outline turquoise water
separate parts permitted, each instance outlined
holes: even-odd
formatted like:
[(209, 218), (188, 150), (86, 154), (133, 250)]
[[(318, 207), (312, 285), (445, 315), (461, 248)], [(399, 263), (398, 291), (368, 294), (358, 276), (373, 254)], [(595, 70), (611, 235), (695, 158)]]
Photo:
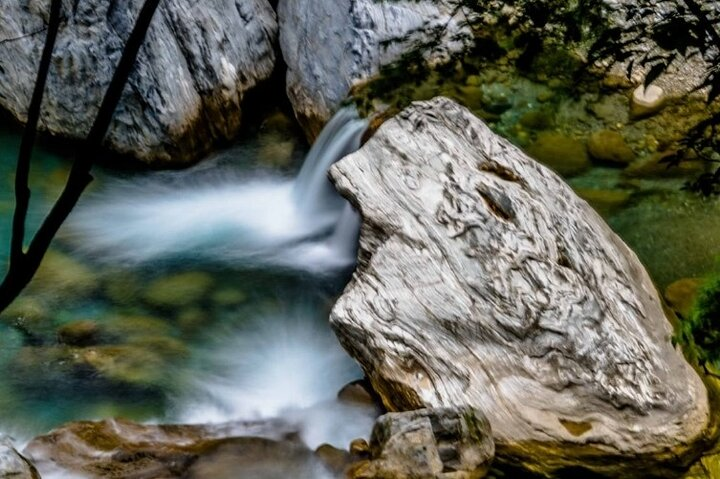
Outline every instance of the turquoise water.
[[(244, 261), (225, 263), (203, 257), (163, 257), (138, 263), (85, 248), (71, 224), (73, 217), (62, 229), (32, 284), (0, 318), (0, 430), (24, 440), (68, 421), (113, 417), (166, 422), (211, 422), (280, 417), (292, 423), (311, 446), (327, 441), (345, 447), (351, 439), (369, 434), (374, 412), (338, 403), (335, 396), (342, 386), (363, 376), (359, 368), (341, 349), (327, 323), (330, 306), (348, 279), (348, 267), (320, 273)], [(268, 127), (190, 171), (157, 173), (96, 167), (96, 180), (75, 212), (83, 222), (97, 211), (97, 205), (108, 201), (107, 191), (121, 191), (129, 184), (143, 184), (143, 191), (193, 191), (221, 178), (242, 183), (254, 178), (291, 178), (299, 168), (306, 149), (298, 136), (283, 129)], [(39, 147), (33, 159), (32, 179), (33, 201), (28, 224), (36, 226), (62, 186), (71, 159)], [(12, 181), (20, 135), (6, 126), (0, 126), (0, 256), (7, 257), (13, 201)], [(193, 235), (203, 236), (202, 216)], [(173, 224), (147, 226), (170, 230)], [(325, 410), (321, 420), (315, 409)]]

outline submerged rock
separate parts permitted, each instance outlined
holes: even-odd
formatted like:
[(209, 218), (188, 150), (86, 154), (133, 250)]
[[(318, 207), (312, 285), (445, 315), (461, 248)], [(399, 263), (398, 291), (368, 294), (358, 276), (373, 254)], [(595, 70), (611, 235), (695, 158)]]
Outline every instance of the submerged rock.
[(535, 142), (527, 148), (528, 154), (542, 163), (564, 176), (573, 176), (581, 173), (589, 169), (591, 165), (587, 152), (586, 147), (582, 142), (561, 133), (545, 131), (539, 134)]
[(215, 478), (260, 477), (268, 479), (295, 477), (305, 479), (319, 479), (327, 477), (325, 469), (311, 451), (295, 440), (278, 440), (256, 437), (232, 437), (233, 432), (252, 431), (273, 435), (283, 431), (284, 425), (252, 425), (232, 424), (217, 426), (169, 425), (143, 425), (119, 419), (96, 422), (85, 421), (68, 424), (45, 435), (33, 439), (24, 451), (40, 471), (60, 469), (65, 474), (93, 479), (108, 478), (164, 479), (179, 478)]
[(708, 394), (700, 378), (670, 341), (673, 333), (653, 283), (635, 255), (588, 205), (556, 175), (495, 134), (467, 110), (445, 98), (416, 103), (385, 124), (362, 149), (340, 161), (330, 170), (337, 187), (363, 213), (358, 272), (332, 310), (331, 322), (344, 347), (359, 361), (389, 410), (475, 405), (483, 410), (490, 421), (500, 463), (551, 476), (579, 468), (610, 477), (678, 476), (677, 471), (699, 454), (709, 422)]
[(208, 296), (214, 284), (214, 281), (211, 275), (203, 272), (187, 272), (157, 279), (148, 286), (144, 294), (144, 297), (148, 304), (154, 307), (170, 309), (181, 309), (200, 302)]
[[(416, 1), (379, 2), (372, 0), (280, 0), (278, 6), (281, 48), (288, 67), (287, 78), (287, 92), (296, 114), (308, 137), (314, 138), (347, 97), (352, 86), (376, 76), (382, 67), (398, 60), (419, 42), (427, 42), (437, 27), (442, 25), (446, 30), (440, 46), (426, 55), (428, 62), (441, 62), (451, 53), (461, 50), (469, 44), (470, 32), (462, 26), (463, 16), (452, 17), (452, 7), (443, 3), (426, 0)], [(392, 41), (406, 36), (411, 37), (403, 41)]]
[(471, 408), (456, 409), (445, 408), (441, 409), (428, 409), (399, 413), (388, 413), (377, 420), (372, 434), (370, 446), (371, 460), (361, 462), (354, 466), (350, 475), (354, 479), (390, 478), (395, 479), (433, 478), (442, 479), (478, 479), (485, 476), (493, 459), (495, 449), (489, 423), (483, 414)]
[(609, 130), (602, 130), (591, 133), (587, 143), (588, 151), (591, 157), (596, 160), (622, 165), (629, 165), (635, 158), (635, 154), (632, 149), (628, 146), (625, 140), (621, 134), (617, 132)]
[[(213, 0), (200, 3), (189, 0), (173, 0), (160, 4), (107, 137), (106, 145), (119, 153), (132, 155), (143, 161), (158, 164), (180, 164), (195, 160), (217, 140), (228, 139), (237, 134), (241, 124), (241, 103), (247, 91), (272, 74), (275, 62), (274, 44), (277, 36), (277, 24), (274, 12), (268, 0)], [(98, 109), (142, 2), (138, 0), (120, 3), (108, 0), (95, 0), (87, 2), (64, 2), (63, 20), (54, 52), (43, 109), (41, 127), (52, 134), (76, 139), (85, 137)], [(49, 14), (49, 2), (1, 2), (0, 13), (0, 105), (24, 123), (45, 36), (43, 30)]]

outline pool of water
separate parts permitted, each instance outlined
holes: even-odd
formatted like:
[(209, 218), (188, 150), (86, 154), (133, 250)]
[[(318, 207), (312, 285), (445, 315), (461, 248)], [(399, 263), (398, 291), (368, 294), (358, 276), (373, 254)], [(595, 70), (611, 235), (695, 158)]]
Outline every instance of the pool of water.
[[(375, 410), (338, 402), (337, 393), (346, 384), (363, 376), (360, 369), (342, 350), (327, 323), (329, 309), (351, 273), (354, 244), (344, 253), (332, 247), (342, 206), (303, 217), (304, 225), (292, 225), (297, 219), (284, 197), (308, 150), (292, 129), (268, 126), (190, 170), (175, 172), (148, 172), (95, 168), (96, 180), (60, 232), (35, 279), (18, 300), (0, 317), (0, 430), (23, 441), (70, 420), (117, 417), (156, 422), (211, 423), (279, 417), (312, 448), (327, 442), (344, 448), (352, 439), (369, 435)], [(40, 147), (33, 157), (31, 229), (36, 227), (62, 186), (71, 160)], [(0, 125), (0, 259), (6, 262), (13, 205), (13, 176), (20, 134), (6, 125)]]

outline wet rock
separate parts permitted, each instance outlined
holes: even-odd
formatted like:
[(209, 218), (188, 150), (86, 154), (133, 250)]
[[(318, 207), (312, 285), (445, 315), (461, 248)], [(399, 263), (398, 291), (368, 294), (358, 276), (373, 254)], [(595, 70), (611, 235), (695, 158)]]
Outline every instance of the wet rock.
[[(134, 156), (143, 161), (158, 164), (183, 164), (197, 159), (217, 141), (230, 139), (239, 132), (242, 116), (241, 103), (248, 91), (271, 75), (274, 68), (277, 24), (274, 12), (268, 0), (214, 0), (200, 4), (191, 0), (175, 0), (161, 4), (152, 24), (113, 121), (105, 144), (117, 152)], [(46, 90), (41, 127), (54, 135), (80, 139), (86, 137), (142, 2), (138, 0), (119, 3), (108, 0), (95, 0), (80, 4), (64, 3), (63, 16)], [(49, 2), (39, 2), (29, 5), (3, 1), (0, 5), (0, 38), (4, 39), (0, 48), (0, 106), (25, 122), (37, 68), (38, 54), (46, 36), (27, 33), (43, 30), (49, 15)]]
[(125, 271), (113, 271), (106, 275), (104, 282), (104, 292), (106, 297), (112, 302), (121, 306), (131, 306), (135, 304), (141, 296), (142, 283), (136, 275)]
[(229, 437), (225, 435), (241, 427), (231, 425), (212, 427), (184, 425), (143, 425), (123, 420), (106, 420), (99, 422), (78, 422), (68, 424), (30, 442), (24, 451), (41, 471), (59, 469), (66, 474), (85, 477), (89, 479), (104, 478), (168, 479), (175, 478), (211, 478), (216, 479), (245, 477), (318, 479), (325, 477), (325, 469), (309, 449), (294, 441), (285, 441), (251, 437)]
[(623, 170), (623, 175), (634, 178), (672, 178), (692, 176), (703, 172), (706, 165), (699, 161), (683, 161), (678, 165), (670, 167), (663, 160), (669, 156), (676, 153), (672, 151), (661, 151), (634, 162)]
[(28, 288), (28, 292), (34, 294), (40, 294), (56, 299), (69, 300), (88, 297), (96, 291), (99, 284), (97, 275), (89, 268), (70, 256), (55, 250), (50, 250), (46, 255)]
[(211, 275), (201, 272), (188, 272), (160, 278), (149, 284), (144, 293), (144, 299), (151, 306), (162, 309), (180, 309), (198, 303), (207, 298), (213, 287), (214, 281)]
[(332, 446), (328, 444), (324, 444), (315, 449), (315, 454), (322, 463), (331, 471), (338, 476), (340, 476), (352, 462), (352, 456), (349, 452)]
[[(465, 48), (472, 36), (469, 30), (463, 26), (463, 14), (452, 17), (452, 7), (440, 2), (425, 0), (410, 2), (377, 2), (372, 0), (279, 0), (278, 13), (280, 28), (280, 42), (284, 60), (287, 64), (287, 92), (297, 117), (309, 138), (315, 138), (325, 124), (346, 98), (352, 86), (376, 76), (382, 67), (398, 60), (419, 42), (428, 39), (439, 25), (444, 28), (445, 35), (438, 48), (427, 54), (428, 62), (440, 62), (449, 58), (449, 54)], [(404, 41), (384, 43), (405, 36), (411, 37)]]
[(339, 391), (337, 396), (339, 401), (348, 404), (367, 406), (382, 407), (378, 403), (374, 395), (371, 391), (371, 386), (364, 380), (359, 380), (350, 383), (345, 386)]
[(482, 413), (473, 409), (456, 410), (449, 408), (442, 409), (425, 409), (401, 413), (389, 413), (377, 419), (372, 435), (370, 446), (372, 458), (368, 461), (362, 462), (355, 466), (350, 475), (354, 478), (390, 478), (397, 479), (434, 478), (441, 479), (464, 478), (469, 479), (485, 477), (494, 456), (495, 449), (489, 423)]
[(614, 94), (616, 95), (604, 95), (596, 102), (589, 105), (588, 110), (596, 117), (609, 125), (623, 125), (629, 122), (629, 104), (626, 95)]
[(561, 133), (553, 132), (542, 132), (538, 136), (535, 142), (527, 148), (528, 154), (537, 160), (551, 168), (563, 176), (571, 176), (579, 174), (590, 168), (591, 164), (587, 152), (586, 147), (582, 142)]
[(228, 307), (237, 306), (247, 301), (247, 296), (245, 292), (239, 289), (233, 288), (223, 288), (225, 289), (220, 289), (214, 292), (211, 297), (211, 301), (216, 305), (222, 307)]
[(575, 190), (578, 195), (586, 201), (599, 213), (604, 217), (610, 216), (627, 205), (632, 195), (630, 191), (625, 190), (603, 189), (596, 189), (587, 188)]
[(602, 130), (591, 133), (587, 145), (588, 151), (591, 157), (596, 160), (622, 165), (629, 165), (635, 158), (635, 154), (632, 149), (628, 146), (623, 137), (620, 133), (609, 130)]
[(664, 107), (666, 100), (666, 95), (664, 89), (656, 85), (649, 85), (646, 89), (644, 85), (639, 85), (633, 92), (631, 98), (630, 110), (632, 118), (640, 118), (650, 116), (658, 112)]
[(670, 307), (677, 313), (684, 318), (689, 318), (693, 305), (702, 282), (701, 278), (684, 278), (671, 283), (665, 290), (664, 295), (665, 299)]
[(671, 342), (673, 333), (654, 285), (638, 258), (593, 210), (553, 173), (495, 134), (466, 109), (443, 97), (415, 104), (385, 123), (361, 149), (333, 166), (330, 173), (339, 191), (360, 208), (363, 219), (357, 272), (331, 312), (331, 323), (342, 344), (359, 363), (390, 410), (473, 405), (482, 408), (491, 424), (499, 462), (553, 477), (568, 467), (608, 477), (675, 477), (703, 448), (710, 415), (709, 397), (701, 379)]
[(64, 325), (58, 329), (58, 342), (65, 345), (82, 347), (89, 346), (96, 344), (100, 341), (100, 329), (96, 323), (92, 321), (76, 321)]
[(7, 438), (0, 436), (0, 479), (40, 479), (40, 476), (33, 465), (15, 449), (11, 441)]

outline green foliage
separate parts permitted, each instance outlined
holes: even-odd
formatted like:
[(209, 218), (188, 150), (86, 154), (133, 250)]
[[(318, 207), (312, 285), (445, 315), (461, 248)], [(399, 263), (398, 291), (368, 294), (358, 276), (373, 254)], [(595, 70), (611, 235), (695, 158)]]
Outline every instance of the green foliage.
[(683, 321), (680, 340), (685, 344), (693, 347), (701, 365), (713, 365), (720, 366), (720, 275), (717, 275), (706, 282), (700, 290), (691, 314), (689, 318)]

